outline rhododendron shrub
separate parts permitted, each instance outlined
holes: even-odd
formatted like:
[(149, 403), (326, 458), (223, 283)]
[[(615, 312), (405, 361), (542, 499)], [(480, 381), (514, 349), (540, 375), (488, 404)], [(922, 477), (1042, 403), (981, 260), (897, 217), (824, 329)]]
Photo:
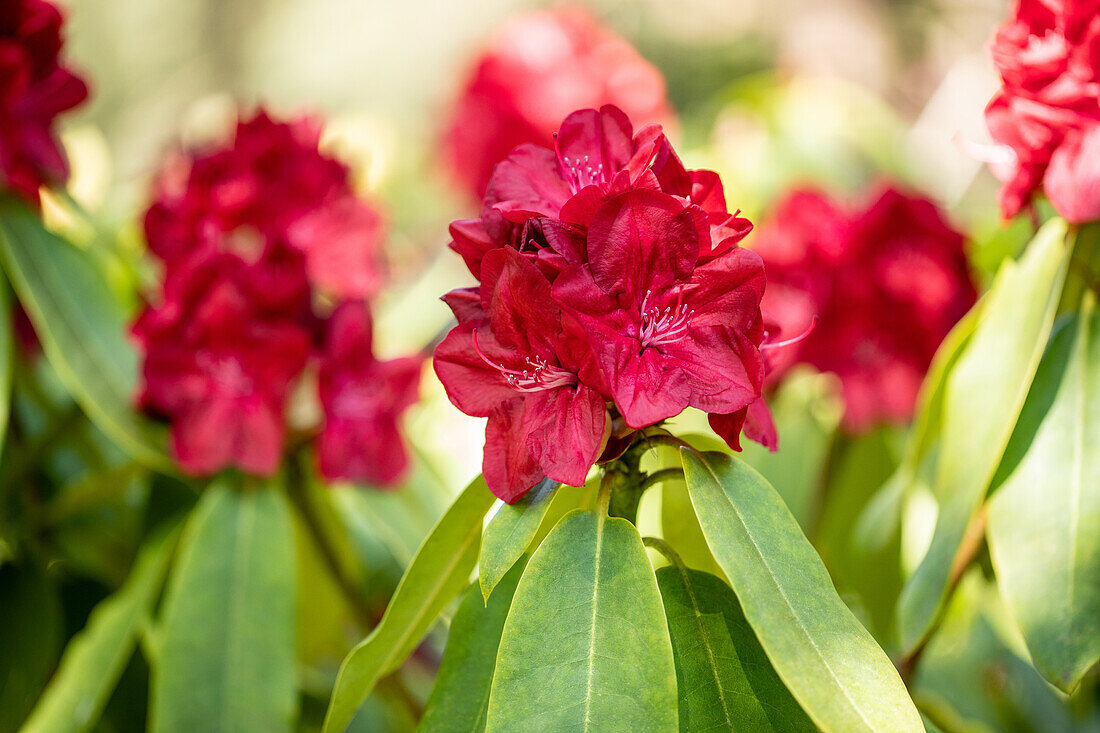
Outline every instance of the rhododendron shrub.
[(804, 341), (775, 353), (768, 379), (777, 383), (794, 363), (805, 363), (840, 377), (845, 405), (844, 424), (851, 432), (864, 432), (880, 423), (906, 423), (913, 415), (920, 386), (938, 346), (958, 320), (973, 306), (978, 293), (967, 262), (964, 236), (953, 228), (934, 202), (889, 186), (882, 186), (857, 205), (845, 205), (814, 189), (797, 189), (787, 194), (753, 237), (752, 247), (764, 260), (769, 284), (763, 303), (764, 318), (786, 332), (799, 332), (817, 324)]
[(986, 109), (986, 122), (996, 146), (984, 153), (994, 174), (1003, 182), (999, 200), (1005, 217), (1012, 217), (1043, 192), (1058, 213), (1071, 222), (1080, 223), (1100, 219), (1100, 64), (1100, 3), (1090, 0), (1047, 2), (1040, 0), (1016, 0), (1005, 23), (997, 29), (991, 45), (991, 55), (1003, 84)]
[(528, 142), (547, 147), (561, 120), (573, 110), (610, 104), (619, 107), (636, 123), (668, 123), (674, 116), (666, 98), (664, 78), (629, 43), (602, 26), (587, 13), (574, 7), (526, 14), (507, 22), (475, 61), (449, 116), (443, 142), (444, 158), (454, 177), (479, 198), (484, 194), (497, 163), (507, 157), (515, 147)]
[(742, 416), (719, 423), (727, 443), (738, 448), (743, 414), (762, 396), (764, 328), (759, 306), (766, 282), (761, 258), (738, 245), (752, 225), (727, 209), (720, 182), (713, 172), (686, 170), (658, 125), (635, 131), (629, 117), (611, 105), (572, 113), (563, 121), (552, 149), (525, 143), (498, 165), (489, 183), (479, 219), (452, 223), (453, 246), (480, 282), (478, 290), (457, 291), (445, 297), (461, 324), (438, 346), (434, 366), (452, 401), (467, 414), (489, 418), (483, 468), (490, 489), (506, 501), (514, 502), (544, 477), (572, 485), (581, 485), (614, 433), (619, 450), (632, 434), (678, 415), (689, 406), (720, 416)]
[(347, 166), (319, 151), (320, 123), (308, 117), (281, 123), (262, 110), (238, 123), (231, 144), (191, 154), (174, 154), (157, 180), (155, 198), (144, 219), (149, 249), (163, 264), (163, 289), (133, 326), (144, 355), (140, 405), (170, 422), (172, 455), (187, 473), (206, 476), (229, 466), (263, 477), (276, 471), (287, 442), (287, 401), (308, 365), (317, 364), (323, 420), (317, 442), (322, 475), (391, 485), (403, 476), (409, 460), (397, 430), (397, 418), (415, 399), (419, 372), (416, 359), (378, 361), (372, 356), (371, 318), (366, 299), (376, 294), (384, 276), (381, 246), (385, 228), (376, 207), (354, 194)]

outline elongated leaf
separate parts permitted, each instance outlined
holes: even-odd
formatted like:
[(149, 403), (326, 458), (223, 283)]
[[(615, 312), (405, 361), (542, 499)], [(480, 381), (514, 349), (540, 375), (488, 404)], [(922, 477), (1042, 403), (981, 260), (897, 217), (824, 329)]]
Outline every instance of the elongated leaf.
[(504, 504), (489, 522), (485, 529), (479, 556), (479, 582), (484, 599), (487, 601), (494, 587), (528, 548), (550, 506), (551, 500), (560, 484), (549, 479), (545, 479), (513, 505)]
[(1050, 335), (1071, 252), (1065, 241), (1066, 227), (1061, 220), (1052, 220), (1038, 233), (1019, 263), (1005, 263), (985, 301), (974, 335), (947, 378), (944, 396), (942, 433), (934, 490), (941, 506), (929, 551), (905, 585), (898, 604), (898, 626), (902, 647), (908, 652), (920, 643), (941, 608), (950, 580), (950, 573), (970, 521), (981, 504), (1008, 443), (1041, 356)]
[(1021, 628), (1035, 664), (1053, 682), (1069, 693), (1100, 657), (1100, 449), (1100, 319), (1090, 296), (1081, 315), (1059, 332), (1040, 365), (1024, 412), (1037, 400), (1044, 415), (1024, 457), (990, 501), (988, 536), (998, 581), (1008, 605)]
[(494, 499), (480, 476), (466, 488), (435, 526), (408, 567), (378, 627), (352, 650), (342, 663), (324, 723), (325, 733), (344, 731), (360, 706), (381, 678), (399, 667), (414, 649), (445, 607), (465, 587), (476, 564), (483, 518)]
[(0, 201), (0, 260), (31, 320), (42, 343), (45, 354), (71, 394), (94, 422), (114, 441), (136, 459), (157, 470), (172, 470), (165, 454), (165, 432), (134, 412), (131, 406), (138, 375), (138, 357), (127, 338), (127, 317), (88, 254), (43, 229), (36, 217), (22, 205), (8, 199)]
[(11, 410), (12, 385), (14, 364), (14, 353), (15, 337), (13, 329), (14, 320), (11, 301), (6, 288), (0, 286), (0, 448), (2, 448), (6, 437)]
[(166, 594), (158, 655), (153, 670), (151, 724), (152, 731), (253, 731), (270, 732), (290, 730), (296, 714), (297, 696), (295, 626), (296, 589), (292, 522), (285, 496), (271, 488), (243, 492), (223, 484), (215, 484), (206, 491), (186, 525), (178, 558)]
[(731, 588), (722, 580), (708, 573), (675, 567), (662, 567), (656, 573), (668, 623), (676, 663), (681, 731), (718, 730), (775, 731), (780, 733), (817, 730), (778, 677), (747, 621)]
[(479, 733), (485, 729), (486, 715), (498, 648), (506, 618), (525, 563), (517, 562), (497, 584), (496, 592), (485, 600), (479, 585), (471, 585), (452, 621), (446, 649), (436, 682), (418, 730), (428, 733)]
[(748, 620), (777, 672), (812, 720), (826, 732), (879, 731), (894, 733), (923, 730), (918, 714), (898, 674), (887, 656), (837, 595), (825, 567), (776, 491), (754, 470), (738, 458), (718, 453), (701, 454), (681, 449), (689, 493), (703, 531), (718, 562), (730, 580)]
[(92, 613), (84, 630), (74, 637), (65, 650), (58, 670), (22, 729), (23, 733), (57, 733), (89, 730), (96, 722), (135, 647), (142, 624), (147, 620), (153, 603), (159, 592), (178, 532), (174, 530), (158, 534), (148, 541), (136, 560), (130, 576), (122, 588), (99, 604)]
[(516, 591), (500, 643), (489, 702), (486, 731), (605, 731), (618, 730), (677, 731), (676, 679), (671, 644), (655, 577), (637, 530), (627, 520), (579, 510), (566, 516), (550, 533), (530, 560)]

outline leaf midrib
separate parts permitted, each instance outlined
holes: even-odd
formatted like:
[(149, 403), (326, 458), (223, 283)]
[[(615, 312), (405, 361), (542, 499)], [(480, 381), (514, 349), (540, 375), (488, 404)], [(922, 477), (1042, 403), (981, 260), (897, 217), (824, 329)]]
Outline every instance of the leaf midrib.
[(600, 581), (600, 571), (602, 556), (602, 546), (604, 530), (605, 514), (600, 509), (597, 513), (597, 524), (592, 605), (592, 611), (590, 627), (590, 638), (586, 679), (585, 713), (583, 730), (587, 732), (591, 723), (591, 710), (592, 692), (594, 677), (594, 668)]
[(703, 615), (700, 610), (694, 588), (686, 569), (681, 564), (674, 564), (683, 581), (692, 605), (696, 624), (704, 641), (704, 646), (710, 670), (715, 682), (726, 723), (730, 730), (734, 730), (734, 725), (729, 704), (717, 667), (717, 662), (710, 644), (710, 637), (707, 629), (702, 622)]
[(851, 707), (869, 730), (874, 730), (874, 727), (850, 695), (822, 653), (814, 638), (806, 631), (804, 623), (790, 601), (782, 587), (776, 580), (772, 568), (744, 520), (742, 514), (723, 489), (721, 482), (705, 459), (697, 455), (697, 459), (704, 467), (718, 489), (719, 493), (733, 511), (750, 542), (751, 546), (767, 570), (767, 576), (772, 582), (791, 615), (798, 625), (798, 629), (810, 644), (819, 660)]

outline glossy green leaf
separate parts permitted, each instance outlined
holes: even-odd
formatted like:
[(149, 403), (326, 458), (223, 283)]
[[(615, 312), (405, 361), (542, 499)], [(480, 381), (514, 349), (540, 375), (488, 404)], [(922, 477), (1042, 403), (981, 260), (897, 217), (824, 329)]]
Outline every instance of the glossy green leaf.
[(1100, 319), (1092, 297), (1087, 297), (1082, 313), (1058, 333), (1039, 366), (1024, 412), (1038, 402), (1039, 427), (1017, 466), (990, 501), (988, 537), (997, 578), (1006, 601), (1021, 628), (1035, 664), (1050, 680), (1069, 693), (1100, 657), (1100, 505)]
[(466, 488), (435, 526), (409, 565), (379, 625), (344, 658), (324, 722), (325, 733), (344, 731), (360, 706), (381, 678), (398, 668), (414, 649), (442, 611), (466, 586), (477, 561), (483, 519), (494, 499), (480, 476)]
[(2, 448), (6, 437), (11, 411), (12, 388), (14, 361), (15, 334), (13, 329), (14, 319), (11, 301), (7, 288), (0, 284), (0, 448)]
[(1008, 443), (1041, 356), (1049, 338), (1068, 265), (1070, 249), (1066, 243), (1066, 224), (1054, 219), (1042, 228), (1018, 263), (1005, 262), (986, 298), (973, 336), (945, 381), (941, 446), (936, 469), (934, 492), (941, 505), (935, 531), (926, 555), (904, 587), (898, 606), (898, 627), (902, 648), (907, 651), (916, 647), (924, 637), (942, 607), (950, 580), (951, 570), (969, 524), (981, 504)]
[(747, 621), (731, 588), (721, 579), (705, 572), (671, 566), (658, 569), (656, 575), (664, 606), (676, 664), (680, 727), (682, 731), (729, 730), (792, 732), (817, 730), (776, 674)]
[(580, 510), (566, 516), (549, 534), (529, 561), (513, 599), (498, 651), (488, 709), (486, 731), (605, 731), (618, 730), (677, 731), (676, 679), (671, 644), (655, 577), (638, 532), (627, 520)]
[(418, 730), (428, 733), (479, 733), (485, 729), (486, 716), (497, 653), (505, 621), (525, 564), (518, 561), (496, 585), (496, 592), (485, 601), (479, 585), (471, 585), (452, 620), (446, 648), (436, 682)]
[(97, 605), (84, 628), (67, 646), (57, 671), (22, 729), (23, 733), (55, 733), (90, 730), (97, 720), (134, 649), (143, 624), (147, 622), (153, 604), (159, 593), (178, 532), (174, 530), (155, 535), (143, 547), (125, 584), (114, 594)]
[(681, 449), (689, 493), (703, 531), (714, 554), (740, 600), (745, 615), (779, 675), (813, 721), (826, 732), (880, 731), (894, 733), (923, 730), (918, 714), (892, 662), (838, 596), (825, 567), (776, 491), (754, 470), (738, 458), (718, 453), (702, 453)]
[(291, 513), (284, 495), (270, 488), (242, 491), (219, 482), (207, 489), (185, 526), (177, 561), (166, 592), (152, 681), (151, 730), (156, 731), (261, 731), (265, 733), (290, 730), (296, 714), (298, 693), (296, 664), (295, 615), (297, 589)]
[(8, 199), (0, 201), (0, 260), (34, 326), (48, 360), (78, 403), (105, 433), (132, 456), (154, 469), (169, 471), (172, 467), (165, 453), (165, 431), (140, 416), (131, 407), (138, 377), (138, 357), (128, 338), (128, 318), (89, 255), (44, 229), (35, 215), (20, 204)]
[(528, 548), (549, 508), (552, 499), (560, 484), (549, 479), (545, 479), (514, 504), (504, 504), (489, 522), (484, 531), (479, 557), (479, 582), (484, 599), (488, 599), (496, 585)]

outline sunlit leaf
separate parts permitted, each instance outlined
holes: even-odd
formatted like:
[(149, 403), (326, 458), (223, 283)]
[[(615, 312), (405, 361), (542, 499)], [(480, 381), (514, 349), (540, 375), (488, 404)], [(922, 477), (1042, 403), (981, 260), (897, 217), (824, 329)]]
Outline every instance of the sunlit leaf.
[(549, 534), (529, 562), (513, 598), (498, 652), (488, 710), (486, 731), (590, 731), (619, 730), (678, 731), (675, 669), (667, 626), (654, 574), (637, 531), (627, 520), (579, 510), (566, 516)]
[(981, 504), (1009, 440), (1050, 333), (1072, 250), (1066, 244), (1066, 224), (1054, 219), (1041, 230), (1018, 263), (1005, 262), (986, 298), (973, 336), (946, 379), (943, 409), (943, 422), (934, 489), (940, 508), (933, 540), (925, 556), (904, 587), (898, 604), (898, 627), (902, 648), (908, 652), (921, 642), (941, 608), (950, 580), (950, 573), (970, 522)]
[(545, 479), (514, 504), (503, 504), (485, 528), (479, 556), (479, 582), (484, 599), (488, 599), (494, 587), (527, 549), (534, 537), (560, 484), (549, 479)]
[(681, 449), (689, 493), (702, 528), (717, 562), (724, 570), (741, 603), (745, 615), (779, 675), (813, 721), (824, 730), (845, 733), (853, 731), (923, 731), (920, 718), (892, 662), (837, 595), (827, 571), (777, 492), (754, 470), (738, 458), (718, 453), (702, 453)]
[(1019, 464), (990, 500), (988, 537), (1000, 588), (1022, 630), (1035, 664), (1050, 680), (1067, 692), (1073, 690), (1087, 671), (1100, 659), (1100, 510), (1100, 376), (1100, 316), (1090, 295), (1081, 314), (1059, 331), (1040, 365), (1023, 411), (1036, 410), (1040, 424)]
[(158, 470), (172, 470), (165, 452), (165, 431), (139, 416), (131, 407), (137, 383), (138, 357), (128, 338), (128, 318), (88, 254), (45, 230), (31, 211), (10, 199), (0, 200), (0, 260), (32, 322), (49, 361), (77, 402), (107, 435), (136, 459)]
[(325, 732), (344, 731), (361, 705), (381, 678), (399, 667), (420, 641), (442, 611), (465, 587), (476, 562), (480, 541), (483, 517), (495, 499), (480, 476), (467, 487), (436, 525), (409, 565), (378, 627), (352, 650), (342, 663), (324, 723)]

